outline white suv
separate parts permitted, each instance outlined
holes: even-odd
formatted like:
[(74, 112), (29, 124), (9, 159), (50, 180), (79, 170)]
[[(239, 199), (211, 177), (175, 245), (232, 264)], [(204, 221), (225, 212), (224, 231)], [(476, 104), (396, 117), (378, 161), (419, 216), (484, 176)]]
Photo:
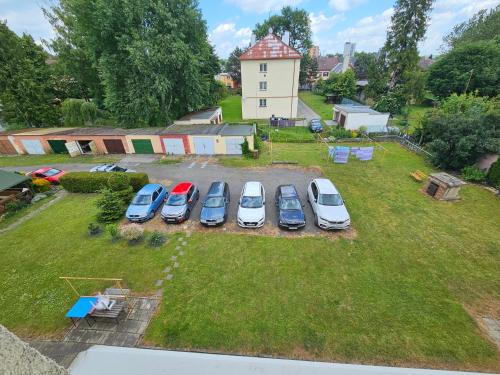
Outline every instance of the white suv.
[(263, 226), (265, 221), (265, 190), (260, 182), (247, 182), (244, 186), (241, 193), (238, 210), (237, 219), (238, 224), (240, 227), (251, 228), (258, 228)]
[(331, 229), (347, 229), (350, 225), (350, 217), (343, 200), (336, 188), (330, 180), (326, 179), (314, 179), (309, 184), (307, 193), (307, 197), (315, 216), (315, 222), (318, 227), (328, 230)]

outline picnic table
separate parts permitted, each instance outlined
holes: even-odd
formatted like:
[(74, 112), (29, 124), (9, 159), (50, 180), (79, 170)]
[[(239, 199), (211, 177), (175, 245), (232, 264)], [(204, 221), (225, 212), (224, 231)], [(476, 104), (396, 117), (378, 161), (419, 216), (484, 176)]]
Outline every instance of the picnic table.
[(94, 306), (97, 302), (98, 297), (80, 297), (66, 314), (66, 317), (71, 319), (72, 323), (76, 327), (75, 320), (85, 319), (90, 326), (91, 326), (90, 322), (86, 319), (90, 312), (93, 310)]

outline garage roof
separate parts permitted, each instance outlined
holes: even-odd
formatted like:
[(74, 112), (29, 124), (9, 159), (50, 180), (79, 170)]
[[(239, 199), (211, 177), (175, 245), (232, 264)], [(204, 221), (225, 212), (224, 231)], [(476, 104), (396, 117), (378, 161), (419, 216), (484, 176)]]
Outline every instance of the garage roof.
[(247, 136), (251, 135), (255, 133), (255, 130), (253, 125), (249, 125), (243, 124), (233, 125), (225, 124), (222, 129), (221, 131), (221, 135), (224, 136)]
[(1, 170), (0, 171), (0, 191), (3, 191), (29, 180), (31, 178), (27, 176)]
[(357, 113), (378, 114), (382, 114), (379, 112), (374, 110), (368, 106), (360, 105), (345, 104), (341, 104), (341, 105), (338, 104), (334, 106), (335, 108), (347, 113)]
[(130, 130), (140, 130), (138, 129), (127, 129), (107, 127), (97, 128), (88, 128), (77, 128), (67, 129), (63, 131), (57, 133), (57, 135), (74, 135), (91, 136), (95, 135), (99, 136), (106, 135), (123, 136), (130, 133)]
[(252, 135), (254, 132), (254, 127), (251, 125), (242, 124), (238, 125), (231, 125), (227, 124), (221, 125), (204, 125), (200, 124), (184, 125), (179, 125), (175, 124), (168, 127), (161, 132), (161, 134), (191, 135), (210, 135), (217, 136), (215, 135), (228, 136), (243, 136)]
[(218, 115), (221, 108), (222, 107), (211, 107), (213, 108), (209, 108), (203, 109), (198, 111), (190, 112), (179, 118), (180, 121), (201, 120), (209, 120)]

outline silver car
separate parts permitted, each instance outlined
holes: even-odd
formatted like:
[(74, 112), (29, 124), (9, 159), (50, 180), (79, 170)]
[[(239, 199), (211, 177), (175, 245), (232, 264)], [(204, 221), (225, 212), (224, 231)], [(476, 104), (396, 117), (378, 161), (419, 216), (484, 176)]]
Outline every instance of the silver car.
[(137, 171), (130, 169), (118, 166), (119, 165), (113, 164), (102, 164), (104, 165), (99, 165), (94, 167), (90, 169), (90, 172), (123, 172), (132, 173)]
[(167, 223), (179, 223), (187, 220), (199, 197), (199, 190), (196, 185), (195, 185), (190, 182), (182, 182), (174, 187), (167, 198), (161, 212), (161, 218)]

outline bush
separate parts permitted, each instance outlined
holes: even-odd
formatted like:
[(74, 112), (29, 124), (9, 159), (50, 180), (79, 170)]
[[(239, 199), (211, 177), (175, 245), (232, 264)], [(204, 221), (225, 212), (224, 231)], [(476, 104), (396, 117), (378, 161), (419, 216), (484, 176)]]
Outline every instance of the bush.
[(51, 186), (50, 182), (44, 179), (40, 178), (35, 178), (33, 181), (33, 186), (35, 191), (38, 192), (46, 192), (50, 190)]
[(487, 179), (488, 183), (495, 187), (500, 188), (500, 157), (496, 162), (492, 164), (489, 171), (487, 175)]
[(106, 226), (107, 232), (108, 232), (110, 236), (112, 241), (115, 241), (119, 239), (120, 237), (119, 229), (117, 224), (110, 224)]
[(7, 202), (5, 205), (5, 210), (8, 215), (11, 215), (23, 209), (28, 206), (27, 202), (23, 200), (14, 200)]
[(474, 182), (480, 182), (484, 180), (486, 176), (486, 173), (482, 170), (478, 168), (475, 166), (467, 166), (462, 169), (462, 176), (464, 180)]
[(154, 231), (148, 239), (148, 245), (151, 247), (159, 247), (163, 245), (166, 241), (166, 235), (157, 231)]
[(339, 128), (332, 128), (329, 133), (330, 136), (337, 138), (352, 138), (352, 132), (341, 127), (337, 127)]
[[(109, 187), (108, 181), (111, 174), (99, 172), (69, 172), (60, 178), (60, 183), (63, 188), (72, 193), (95, 193)], [(129, 185), (132, 187), (133, 191), (137, 191), (150, 181), (146, 173), (126, 173), (126, 175), (129, 180)], [(125, 173), (113, 172), (113, 175), (125, 175)]]
[(144, 235), (144, 231), (143, 229), (140, 225), (136, 224), (130, 224), (120, 228), (120, 236), (127, 240), (130, 243), (136, 243), (140, 241), (143, 237)]
[(109, 189), (102, 189), (100, 198), (95, 202), (99, 210), (96, 217), (98, 222), (105, 223), (111, 223), (116, 221), (122, 218), (126, 210), (128, 202), (124, 200), (124, 192), (128, 195), (131, 190), (130, 187), (128, 191), (121, 191), (116, 192)]
[(121, 191), (127, 189), (130, 185), (130, 179), (128, 175), (124, 173), (117, 174), (113, 173), (110, 173), (110, 175), (108, 179), (108, 187), (113, 191)]
[[(245, 138), (243, 143), (241, 144), (242, 154), (243, 156), (251, 158), (252, 156), (252, 151), (250, 150), (248, 142), (246, 138)], [(255, 138), (257, 138), (256, 136)]]
[(102, 227), (99, 225), (95, 223), (90, 223), (88, 226), (88, 234), (91, 236), (95, 236), (99, 235), (102, 231)]

